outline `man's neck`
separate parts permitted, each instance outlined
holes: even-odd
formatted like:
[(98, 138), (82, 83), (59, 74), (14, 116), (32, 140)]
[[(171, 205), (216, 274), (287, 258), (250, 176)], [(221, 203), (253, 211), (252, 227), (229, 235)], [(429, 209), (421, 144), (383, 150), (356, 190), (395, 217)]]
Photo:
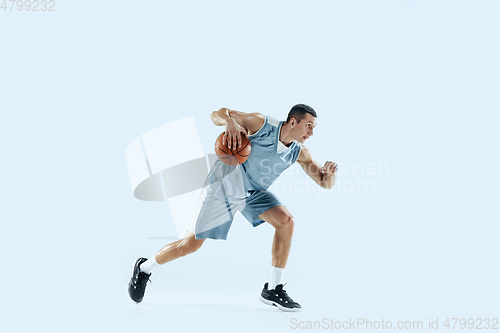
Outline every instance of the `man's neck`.
[(283, 122), (282, 125), (280, 132), (279, 141), (283, 143), (284, 145), (288, 147), (292, 144), (294, 140), (290, 137), (290, 129), (287, 125), (287, 124)]

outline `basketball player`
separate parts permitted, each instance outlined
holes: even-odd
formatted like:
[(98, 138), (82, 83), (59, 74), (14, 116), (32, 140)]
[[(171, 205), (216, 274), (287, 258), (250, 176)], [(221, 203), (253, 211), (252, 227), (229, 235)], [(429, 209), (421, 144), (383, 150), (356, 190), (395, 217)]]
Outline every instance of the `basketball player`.
[[(292, 107), (285, 122), (257, 113), (245, 113), (223, 108), (212, 113), (211, 118), (216, 126), (226, 126), (223, 144), (227, 141), (228, 147), (241, 147), (242, 135), (251, 141), (251, 154), (245, 162), (237, 167), (241, 173), (246, 195), (244, 209), (241, 205), (241, 212), (255, 227), (266, 221), (276, 229), (272, 246), (272, 264), (269, 280), (264, 286), (260, 298), (264, 303), (275, 306), (284, 311), (300, 311), (301, 305), (291, 299), (283, 288), (282, 279), (289, 255), (294, 227), (294, 218), (284, 205), (267, 189), (285, 169), (297, 161), (306, 173), (322, 188), (331, 189), (336, 179), (337, 165), (329, 160), (322, 166), (313, 159), (309, 150), (302, 144), (313, 135), (317, 116), (315, 110), (307, 105), (299, 104)], [(132, 300), (138, 303), (142, 301), (151, 272), (157, 267), (173, 260), (192, 253), (200, 249), (206, 238), (226, 239), (234, 214), (220, 215), (220, 209), (215, 206), (217, 201), (208, 197), (203, 200), (201, 208), (195, 215), (190, 228), (184, 238), (166, 246), (149, 259), (140, 258), (135, 262), (133, 275), (129, 283), (129, 294)], [(224, 220), (212, 229), (203, 228), (203, 225), (211, 224), (219, 216), (231, 216), (229, 221)], [(221, 210), (231, 209), (229, 205), (224, 204)]]

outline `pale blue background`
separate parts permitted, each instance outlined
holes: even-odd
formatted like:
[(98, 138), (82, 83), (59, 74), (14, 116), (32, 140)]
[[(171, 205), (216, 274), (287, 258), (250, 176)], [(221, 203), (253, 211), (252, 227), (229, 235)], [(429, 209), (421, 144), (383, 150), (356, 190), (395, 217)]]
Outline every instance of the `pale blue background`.
[[(2, 160), (1, 169), (2, 328), (10, 332), (169, 332), (290, 331), (290, 319), (307, 320), (365, 318), (372, 320), (423, 320), (452, 317), (477, 318), (500, 317), (499, 260), (499, 108), (500, 75), (498, 39), (500, 2), (496, 1), (413, 1), (397, 0), (363, 1), (56, 1), (56, 13), (0, 11), (0, 95)], [(144, 303), (135, 306), (128, 298), (126, 287), (135, 258), (152, 255), (176, 234), (167, 204), (137, 201), (131, 193), (125, 158), (126, 145), (143, 133), (177, 119), (194, 116), (206, 153), (212, 152), (215, 137), (223, 130), (212, 125), (208, 114), (221, 107), (268, 114), (283, 120), (292, 104), (309, 103), (319, 114), (315, 135), (307, 144), (320, 163), (330, 159), (338, 163), (388, 163), (388, 174), (374, 175), (346, 174), (339, 181), (373, 181), (377, 188), (371, 193), (337, 191), (277, 194), (296, 218), (296, 230), (286, 278), (288, 292), (305, 307), (301, 314), (285, 314), (261, 304), (257, 297), (268, 274), (273, 230), (266, 225), (253, 230), (243, 219), (237, 220), (227, 242), (209, 242), (196, 254), (155, 270)], [(283, 181), (306, 180), (302, 172), (283, 176)]]

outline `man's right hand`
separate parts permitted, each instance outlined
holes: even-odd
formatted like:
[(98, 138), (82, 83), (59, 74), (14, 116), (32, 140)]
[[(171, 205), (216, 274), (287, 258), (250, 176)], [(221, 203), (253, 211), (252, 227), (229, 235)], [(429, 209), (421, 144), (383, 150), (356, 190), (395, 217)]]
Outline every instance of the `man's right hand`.
[(226, 130), (222, 139), (223, 146), (227, 140), (229, 150), (230, 149), (234, 149), (238, 146), (241, 149), (242, 135), (247, 138), (248, 138), (247, 132), (246, 132), (245, 128), (238, 124), (234, 119), (231, 118), (226, 121)]

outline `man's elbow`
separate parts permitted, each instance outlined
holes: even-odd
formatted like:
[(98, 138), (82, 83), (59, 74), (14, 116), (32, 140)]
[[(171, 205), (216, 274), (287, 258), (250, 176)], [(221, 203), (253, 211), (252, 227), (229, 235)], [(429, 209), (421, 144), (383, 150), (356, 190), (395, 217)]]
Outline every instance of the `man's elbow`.
[(210, 115), (210, 117), (213, 122), (213, 123), (217, 125), (220, 118), (220, 113), (226, 108), (222, 108), (216, 111), (213, 111)]
[(210, 116), (211, 120), (215, 122), (216, 120), (222, 118), (220, 117), (226, 114), (227, 116), (228, 114), (229, 109), (224, 107), (223, 107), (218, 110), (212, 112)]

